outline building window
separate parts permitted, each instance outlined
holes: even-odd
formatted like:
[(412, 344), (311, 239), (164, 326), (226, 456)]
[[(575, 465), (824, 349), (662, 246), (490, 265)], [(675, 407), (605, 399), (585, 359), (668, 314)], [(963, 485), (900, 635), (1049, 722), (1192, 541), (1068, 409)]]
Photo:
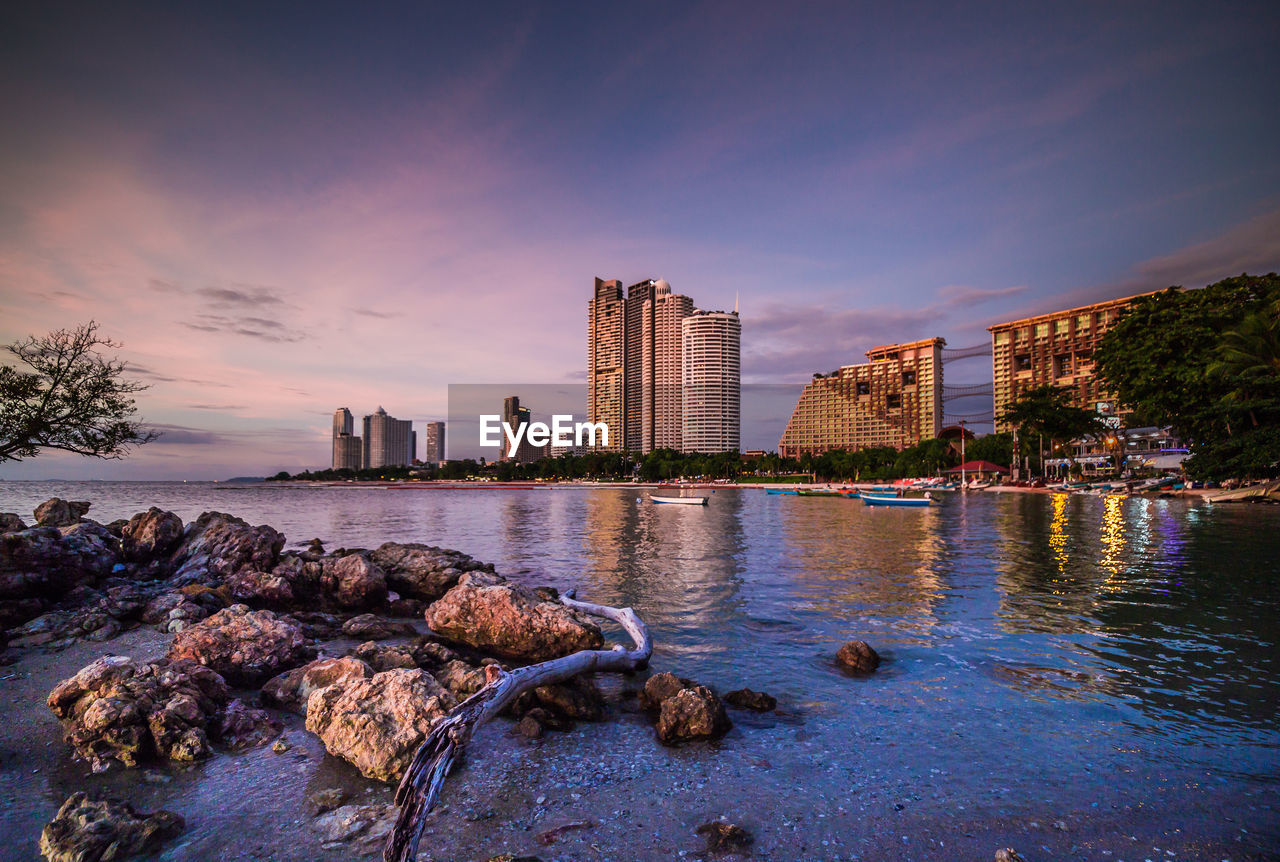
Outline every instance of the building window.
[(901, 408), (901, 394), (888, 394), (886, 397), (886, 406), (890, 409), (897, 409)]
[(864, 381), (860, 381), (856, 383), (856, 394), (859, 396), (868, 396), (870, 393), (870, 387), (868, 382)]
[(1061, 354), (1053, 356), (1053, 373), (1054, 377), (1059, 377), (1068, 376), (1073, 373), (1072, 354)]
[(916, 372), (913, 370), (902, 371), (902, 386), (914, 386), (916, 383)]
[(1018, 373), (1029, 372), (1032, 370), (1031, 356), (1028, 354), (1020, 354), (1013, 357), (1014, 371)]
[(1047, 338), (1049, 333), (1049, 328), (1048, 323), (1043, 323), (1035, 325), (1035, 338)]
[(1062, 318), (1054, 321), (1054, 329), (1055, 335), (1060, 336), (1068, 334), (1069, 328), (1069, 320), (1066, 318)]
[(1077, 331), (1082, 331), (1087, 332), (1091, 326), (1091, 315), (1087, 314), (1082, 314), (1076, 317), (1076, 325)]
[(1009, 331), (995, 332), (994, 339), (994, 343), (997, 347), (1009, 344)]

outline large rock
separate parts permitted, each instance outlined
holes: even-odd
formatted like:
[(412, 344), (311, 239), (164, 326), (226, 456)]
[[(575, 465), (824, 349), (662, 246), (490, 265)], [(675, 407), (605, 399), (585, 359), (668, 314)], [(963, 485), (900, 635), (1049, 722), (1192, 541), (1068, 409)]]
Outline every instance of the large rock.
[(320, 737), (329, 753), (341, 757), (356, 766), (366, 777), (389, 782), (398, 780), (429, 731), (433, 721), (447, 713), (455, 704), (454, 698), (427, 673), (417, 669), (398, 669), (379, 673), (371, 678), (333, 684), (313, 692), (307, 702), (306, 729)]
[(341, 557), (324, 559), (321, 577), (321, 586), (325, 593), (343, 607), (356, 609), (369, 608), (385, 602), (388, 592), (386, 577), (384, 571), (362, 554), (349, 554)]
[(106, 529), (90, 521), (61, 530), (55, 527), (38, 527), (0, 535), (0, 601), (9, 601), (35, 597), (61, 600), (75, 585), (93, 583), (108, 575), (119, 561), (118, 542)]
[(283, 724), (266, 710), (250, 706), (238, 699), (232, 699), (219, 717), (215, 728), (215, 732), (221, 744), (232, 751), (241, 751), (267, 743), (279, 736), (283, 728)]
[(215, 670), (231, 684), (237, 686), (255, 686), (281, 671), (294, 667), (306, 661), (310, 654), (301, 626), (287, 617), (280, 617), (270, 611), (252, 611), (244, 605), (233, 605), (179, 632), (170, 646), (169, 658), (175, 660), (190, 660)]
[(837, 664), (844, 669), (854, 673), (865, 674), (874, 672), (880, 664), (880, 657), (872, 647), (865, 642), (854, 640), (846, 643), (839, 648), (836, 658)]
[(182, 831), (185, 822), (178, 814), (162, 810), (152, 814), (143, 814), (135, 811), (128, 803), (90, 800), (84, 792), (75, 792), (60, 808), (52, 822), (45, 826), (40, 838), (40, 853), (50, 862), (104, 862), (121, 859), (152, 851), (165, 839)]
[(742, 709), (760, 712), (767, 712), (776, 709), (778, 701), (773, 696), (747, 688), (728, 692), (723, 699), (732, 706)]
[(386, 619), (374, 614), (365, 613), (352, 618), (343, 623), (342, 631), (345, 636), (365, 641), (385, 640), (392, 637), (417, 635), (417, 631), (411, 624)]
[(20, 516), (14, 513), (0, 513), (0, 533), (13, 532), (19, 531), (27, 529), (27, 526)]
[(644, 709), (652, 711), (659, 711), (664, 701), (674, 696), (684, 689), (695, 687), (695, 683), (688, 679), (679, 677), (669, 672), (663, 672), (652, 676), (647, 680), (639, 695), (640, 703)]
[(656, 728), (658, 738), (662, 743), (670, 745), (686, 741), (718, 738), (730, 729), (731, 724), (719, 699), (705, 685), (684, 689), (663, 701)]
[(56, 497), (48, 500), (36, 507), (34, 515), (37, 525), (57, 527), (70, 526), (79, 523), (92, 505), (86, 501), (67, 501)]
[(507, 658), (535, 662), (557, 658), (581, 650), (601, 648), (604, 643), (600, 628), (558, 602), (549, 600), (530, 590), (508, 583), (485, 585), (474, 584), (468, 574), (451, 590), (427, 609), (425, 619), (434, 632), (449, 639)]
[(225, 584), (234, 600), (258, 607), (285, 609), (295, 601), (295, 594), (289, 581), (281, 575), (273, 572), (263, 572), (250, 568), (245, 568), (228, 576)]
[(183, 536), (183, 523), (177, 515), (152, 506), (145, 512), (135, 514), (121, 529), (123, 552), (126, 560), (136, 563), (146, 563), (171, 553)]
[(371, 553), (372, 560), (385, 571), (390, 588), (402, 595), (430, 602), (437, 600), (458, 583), (459, 578), (464, 572), (491, 568), (460, 552), (419, 544), (402, 544), (387, 542)]
[(92, 663), (56, 686), (46, 700), (51, 710), (62, 722), (66, 741), (98, 771), (106, 768), (113, 759), (130, 768), (153, 756), (189, 762), (209, 753), (208, 725), (229, 697), (227, 685), (219, 674), (192, 662), (162, 660), (144, 665), (124, 656), (107, 656)]
[(217, 512), (207, 512), (187, 526), (182, 540), (171, 559), (174, 581), (178, 584), (202, 583), (212, 585), (220, 583), (228, 576), (246, 567), (269, 572), (275, 565), (286, 538), (268, 525), (254, 527), (237, 517)]
[(365, 662), (353, 657), (320, 659), (272, 678), (262, 688), (262, 700), (269, 705), (297, 713), (305, 713), (305, 706), (312, 692), (330, 685), (372, 678), (374, 670)]

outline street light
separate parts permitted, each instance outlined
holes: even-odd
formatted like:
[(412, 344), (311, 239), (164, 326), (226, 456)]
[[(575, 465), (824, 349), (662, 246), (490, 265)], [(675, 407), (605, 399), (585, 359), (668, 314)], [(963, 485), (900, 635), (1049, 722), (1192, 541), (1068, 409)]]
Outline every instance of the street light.
[(966, 433), (965, 428), (966, 420), (962, 419), (958, 421), (961, 428), (961, 449), (962, 463), (961, 467), (962, 473), (961, 489), (964, 490), (967, 484), (965, 467), (966, 463), (965, 448), (965, 443)]

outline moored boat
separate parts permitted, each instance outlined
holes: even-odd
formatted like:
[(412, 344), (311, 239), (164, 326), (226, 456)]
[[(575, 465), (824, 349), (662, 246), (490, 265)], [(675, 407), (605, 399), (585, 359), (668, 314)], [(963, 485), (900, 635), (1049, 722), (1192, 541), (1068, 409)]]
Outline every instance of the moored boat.
[(865, 505), (872, 506), (913, 507), (926, 507), (932, 504), (931, 498), (927, 496), (921, 497), (904, 497), (885, 495), (868, 494), (864, 493), (862, 499)]
[(651, 495), (650, 498), (653, 503), (696, 505), (704, 506), (708, 505), (709, 498), (705, 496), (692, 496), (688, 497), (678, 496), (669, 496)]

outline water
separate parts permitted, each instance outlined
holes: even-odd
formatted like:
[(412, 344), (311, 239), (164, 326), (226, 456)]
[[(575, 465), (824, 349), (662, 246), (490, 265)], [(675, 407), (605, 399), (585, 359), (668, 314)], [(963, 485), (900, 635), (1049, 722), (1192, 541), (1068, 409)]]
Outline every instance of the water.
[[(414, 540), (459, 548), (521, 581), (577, 589), (583, 599), (636, 608), (654, 632), (656, 670), (672, 670), (723, 691), (746, 685), (776, 695), (786, 711), (780, 719), (741, 719), (721, 758), (761, 795), (771, 788), (803, 801), (805, 810), (862, 810), (903, 818), (890, 827), (918, 838), (942, 817), (986, 824), (1063, 816), (1115, 823), (1116, 835), (1179, 823), (1184, 835), (1265, 851), (1280, 846), (1275, 807), (1280, 766), (1280, 562), (1280, 507), (1206, 505), (1197, 501), (1006, 494), (952, 495), (928, 510), (873, 509), (848, 500), (765, 495), (761, 490), (717, 490), (708, 507), (653, 506), (635, 489), (452, 490), (112, 483), (0, 483), (0, 511), (27, 512), (50, 495), (93, 501), (92, 517), (106, 522), (157, 504), (189, 520), (209, 508), (274, 525), (296, 545), (318, 536), (329, 548)], [(885, 659), (879, 674), (850, 679), (831, 663), (839, 643), (855, 638), (869, 641)], [(829, 833), (810, 817), (813, 858), (829, 858), (817, 840)], [(550, 765), (570, 751), (552, 746), (543, 752)]]

